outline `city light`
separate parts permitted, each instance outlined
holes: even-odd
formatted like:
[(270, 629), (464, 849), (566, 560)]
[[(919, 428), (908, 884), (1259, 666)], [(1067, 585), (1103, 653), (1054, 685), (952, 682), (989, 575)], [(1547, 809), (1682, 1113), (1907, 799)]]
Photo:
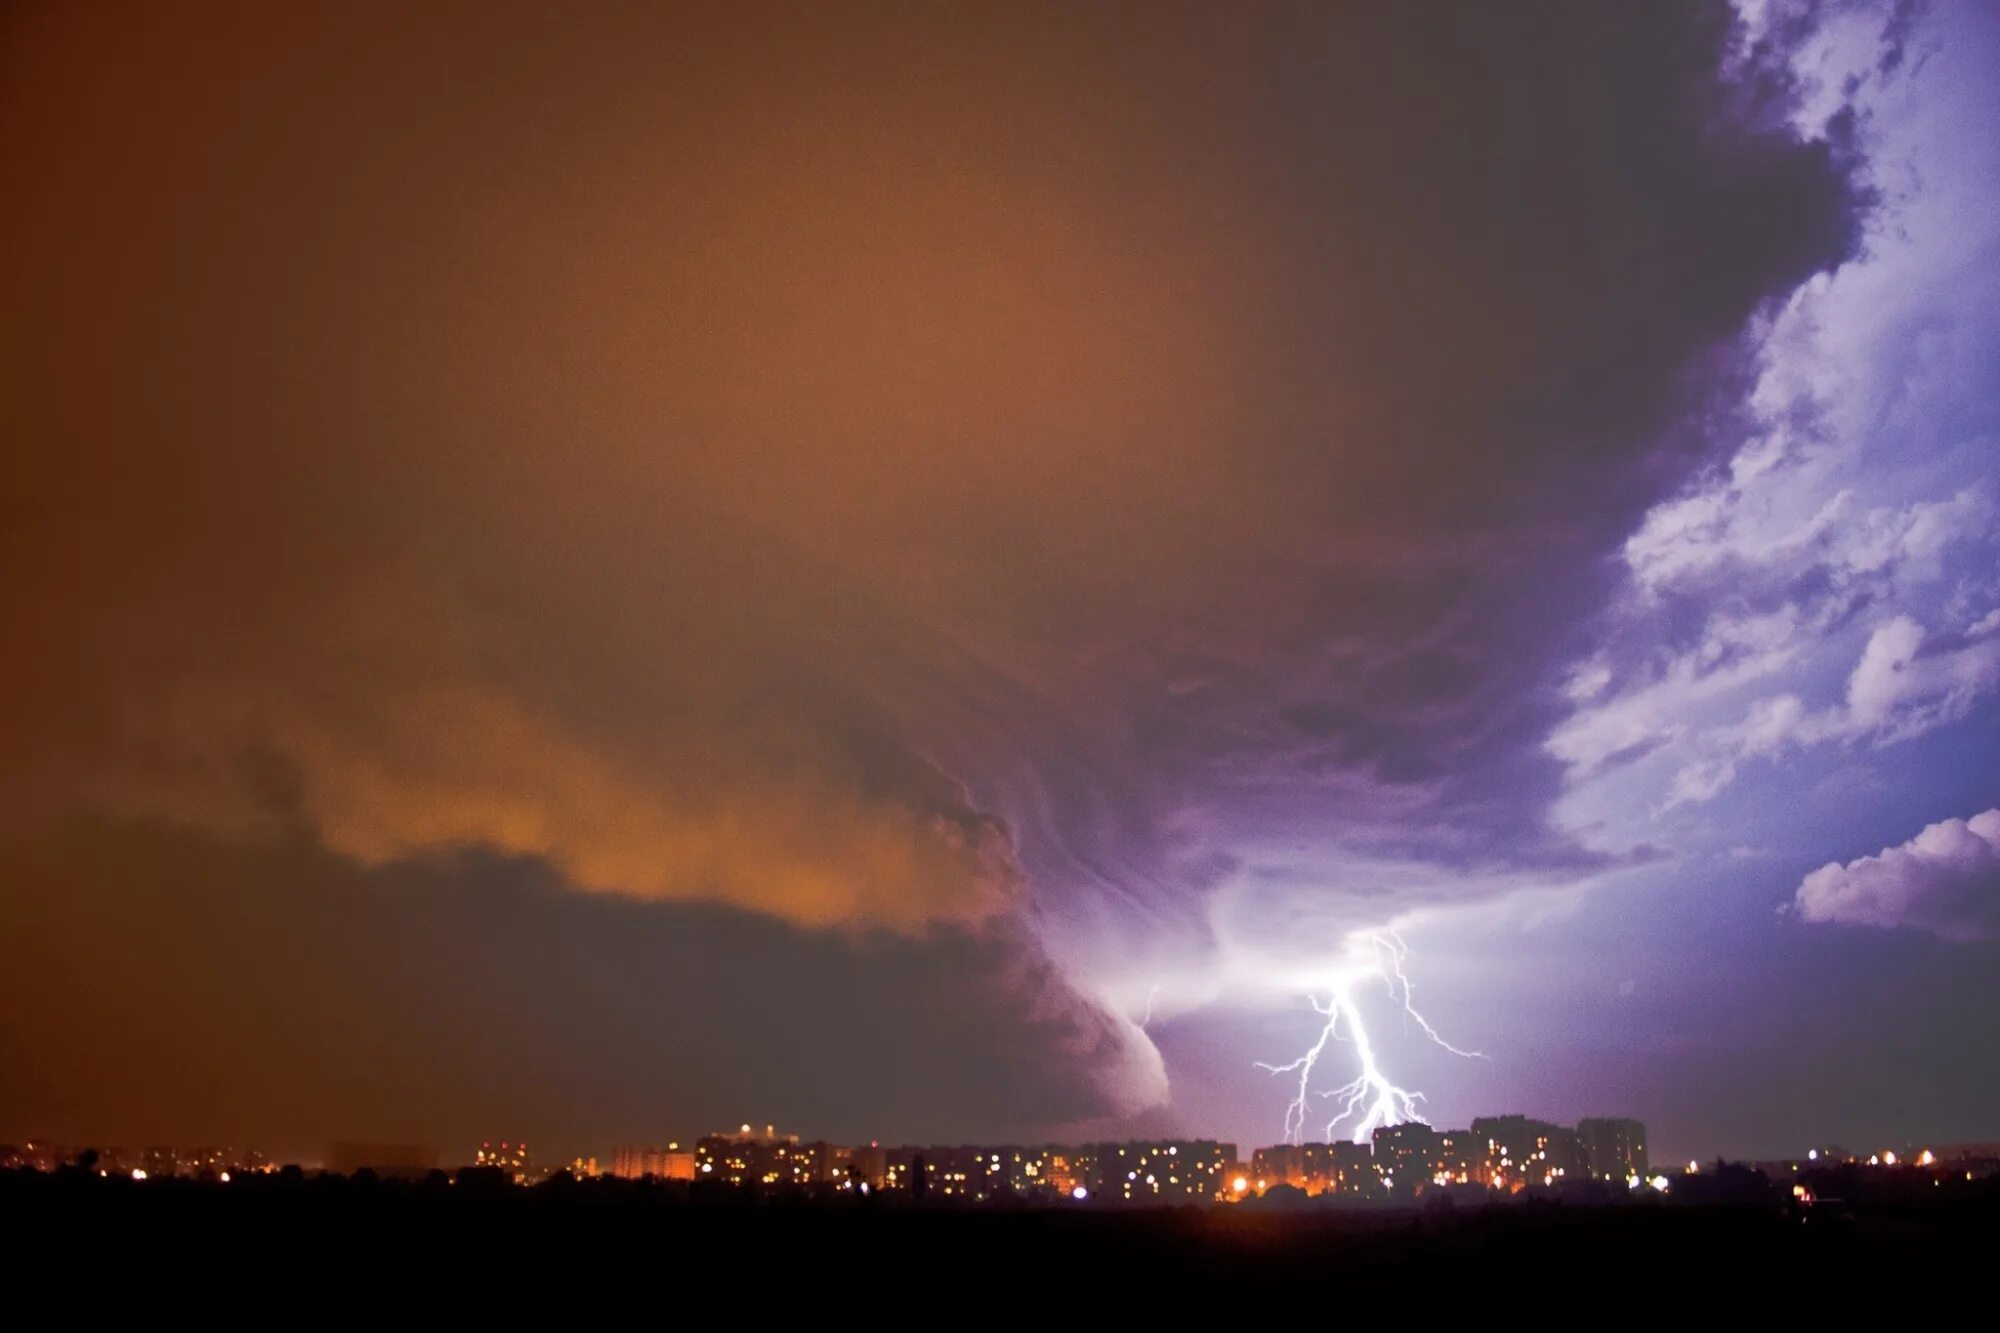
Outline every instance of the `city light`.
[[(1274, 1144), (1240, 1155), (1235, 1145), (1211, 1140), (1165, 1140), (1027, 1145), (840, 1146), (757, 1125), (657, 1147), (619, 1146), (601, 1172), (594, 1157), (573, 1157), (568, 1166), (529, 1168), (524, 1144), (513, 1141), (481, 1143), (474, 1164), (522, 1187), (560, 1176), (572, 1181), (704, 1182), (751, 1191), (796, 1191), (823, 1198), (888, 1195), (975, 1204), (1004, 1201), (1169, 1205), (1252, 1202), (1280, 1189), (1333, 1203), (1399, 1205), (1433, 1196), (1559, 1198), (1591, 1206), (1674, 1191), (1697, 1202), (1733, 1190), (1764, 1191), (1809, 1205), (1818, 1202), (1808, 1164), (1843, 1163), (1882, 1171), (1949, 1166), (1951, 1173), (1917, 1182), (1932, 1187), (2000, 1172), (2000, 1160), (1983, 1143), (1852, 1157), (1837, 1149), (1813, 1148), (1799, 1158), (1733, 1163), (1717, 1157), (1711, 1183), (1699, 1158), (1662, 1169), (1648, 1163), (1646, 1126), (1635, 1118), (1587, 1117), (1572, 1126), (1511, 1114), (1474, 1118), (1465, 1129), (1439, 1129), (1419, 1120), (1376, 1126), (1365, 1142), (1349, 1140)], [(92, 1150), (94, 1174), (133, 1181), (188, 1179), (222, 1184), (279, 1169), (255, 1151), (153, 1148)], [(433, 1174), (463, 1184), (450, 1170), (438, 1173), (430, 1151), (388, 1144), (335, 1145), (330, 1176), (372, 1172), (379, 1179), (413, 1183)], [(25, 1167), (49, 1172), (75, 1166), (84, 1152), (34, 1140), (23, 1147), (0, 1146), (0, 1170)]]

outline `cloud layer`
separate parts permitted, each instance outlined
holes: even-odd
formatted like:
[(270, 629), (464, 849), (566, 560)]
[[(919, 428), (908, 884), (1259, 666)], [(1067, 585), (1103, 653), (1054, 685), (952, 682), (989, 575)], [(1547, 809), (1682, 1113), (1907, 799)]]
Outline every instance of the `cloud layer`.
[[(1766, 415), (1767, 339), (1802, 289), (1855, 256), (1873, 199), (1851, 113), (1814, 101), (1790, 63), (1811, 24), (1750, 29), (1724, 4), (1160, 7), (562, 11), (539, 5), (117, 15), (53, 9), (9, 17), (0, 170), (35, 204), (0, 221), (0, 432), (23, 445), (0, 485), (0, 589), (20, 651), (0, 661), (0, 835), (24, 842), (82, 810), (120, 827), (168, 822), (249, 854), (298, 840), (374, 874), (465, 850), (538, 862), (571, 889), (922, 942), (991, 938), (1075, 1012), (1132, 1011), (1158, 978), (1276, 977), (1352, 927), (1646, 860), (1648, 838), (1550, 817), (1567, 784), (1682, 738), (1687, 694), (1785, 659), (1830, 611), (1776, 599), (1675, 612), (1666, 660), (1598, 652), (1598, 612), (1623, 589), (1724, 581), (1736, 533), (1705, 469)], [(1927, 617), (1887, 644), (1845, 707), (1904, 718), (1986, 689), (1986, 630)], [(1842, 556), (1863, 580), (1951, 569), (1986, 494), (1958, 487), (1876, 515)], [(1695, 745), (1689, 766), (1801, 741), (1819, 703)], [(1844, 509), (1792, 545), (1821, 553), (1854, 515)], [(1132, 1091), (1157, 1093), (1157, 1069), (1134, 1057)], [(1819, 558), (1764, 562), (1818, 580)]]
[(1955, 818), (1931, 824), (1910, 841), (1844, 864), (1832, 862), (1809, 874), (1798, 887), (1793, 905), (1807, 921), (1882, 927), (1904, 927), (1925, 930), (1947, 939), (1964, 941), (2000, 938), (2000, 808), (1962, 819)]
[(20, 124), (83, 123), (14, 146), (13, 174), (45, 201), (22, 230), (9, 428), (32, 447), (9, 564), (37, 659), (10, 665), (8, 725), (45, 761), (37, 801), (77, 788), (121, 808), (245, 823), (275, 786), (334, 848), (374, 861), (453, 842), (544, 855), (585, 887), (736, 902), (815, 923), (978, 919), (1018, 902), (1021, 869), (1052, 910), (1200, 921), (1200, 894), (1234, 865), (1309, 867), (1330, 848), (1449, 867), (1588, 864), (1541, 816), (1556, 777), (1532, 751), (1552, 627), (1594, 590), (1589, 561), (1705, 441), (1674, 434), (1680, 412), (1716, 390), (1748, 316), (1851, 249), (1858, 207), (1837, 144), (1795, 132), (1781, 64), (1744, 44), (1723, 7), (1621, 13), (1297, 10), (1245, 25), (1181, 14), (1135, 46), (1119, 20), (997, 11), (969, 23), (823, 17), (744, 26), (695, 16), (619, 20), (613, 33), (523, 9), (470, 49), (445, 15), (267, 17), (241, 26), (249, 57), (163, 30), (39, 16), (13, 45)]
[[(2000, 691), (2000, 507), (1992, 459), (1997, 416), (1986, 384), (2000, 332), (1994, 316), (2000, 231), (1993, 223), (2000, 164), (1991, 137), (1958, 132), (2000, 114), (1982, 63), (1993, 39), (1986, 17), (1945, 7), (1921, 18), (1907, 5), (1888, 16), (1864, 5), (1817, 10), (1793, 58), (1801, 78), (1800, 125), (1839, 120), (1866, 164), (1861, 176), (1878, 201), (1856, 261), (1801, 285), (1761, 332), (1754, 382), (1735, 409), (1728, 454), (1649, 510), (1620, 548), (1624, 584), (1601, 615), (1602, 641), (1572, 670), (1574, 710), (1551, 731), (1547, 747), (1571, 778), (1564, 822), (1653, 827), (1666, 814), (1683, 832), (1702, 820), (1732, 822), (1715, 802), (1740, 782), (1875, 754), (1956, 725)], [(1796, 12), (1780, 6), (1767, 15), (1781, 29)]]

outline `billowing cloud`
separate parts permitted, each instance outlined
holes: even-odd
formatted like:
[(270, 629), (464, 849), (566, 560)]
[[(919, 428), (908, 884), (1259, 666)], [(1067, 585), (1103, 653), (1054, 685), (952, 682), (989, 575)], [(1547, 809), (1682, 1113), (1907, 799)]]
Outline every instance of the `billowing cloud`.
[(1664, 814), (1713, 819), (1716, 800), (1751, 772), (1783, 772), (1904, 744), (1957, 724), (2000, 692), (2000, 506), (1996, 506), (1992, 443), (2000, 423), (1984, 386), (1996, 339), (1994, 188), (2000, 164), (1989, 141), (1954, 132), (2000, 111), (1979, 64), (1992, 36), (1986, 18), (1949, 9), (1774, 6), (1764, 19), (1782, 30), (1796, 17), (1813, 29), (1795, 50), (1801, 126), (1839, 117), (1866, 160), (1863, 177), (1879, 198), (1857, 261), (1803, 283), (1760, 333), (1754, 384), (1733, 410), (1734, 447), (1644, 514), (1618, 551), (1624, 582), (1600, 618), (1603, 638), (1578, 659), (1590, 683), (1546, 742), (1571, 779), (1566, 809), (1575, 820), (1649, 828)]
[(1991, 939), (2000, 936), (2000, 809), (1932, 823), (1910, 841), (1846, 863), (1831, 862), (1806, 876), (1796, 891), (1794, 905), (1801, 918), (1813, 922), (1920, 929), (1953, 940)]
[[(174, 823), (250, 850), (296, 838), (370, 871), (465, 849), (537, 861), (570, 888), (921, 941), (989, 930), (1083, 1013), (1285, 934), (1289, 949), (1410, 910), (1580, 879), (1649, 856), (1644, 837), (1598, 837), (1550, 817), (1571, 778), (1685, 735), (1681, 696), (1791, 660), (1822, 612), (1777, 603), (1704, 608), (1664, 665), (1599, 649), (1593, 617), (1628, 579), (1707, 579), (1728, 560), (1680, 548), (1719, 523), (1698, 506), (1632, 547), (1647, 513), (1741, 443), (1795, 295), (1855, 257), (1872, 200), (1850, 107), (1815, 102), (1790, 28), (1751, 29), (1720, 1), (1636, 6), (1303, 5), (1250, 12), (1144, 7), (572, 12), (546, 6), (253, 8), (215, 16), (53, 9), (8, 17), (0, 171), (34, 205), (0, 219), (0, 430), (21, 456), (0, 480), (0, 591), (17, 651), (0, 662), (0, 833), (23, 838), (73, 815)], [(1966, 510), (1895, 511), (1857, 562), (1950, 582)], [(1949, 636), (1932, 619), (1914, 664)]]
[[(1016, 902), (1019, 859), (1053, 904), (1103, 897), (1199, 923), (1198, 893), (1247, 848), (1288, 840), (1454, 865), (1580, 861), (1538, 812), (1554, 784), (1531, 750), (1550, 618), (1591, 593), (1588, 560), (1644, 502), (1701, 359), (1727, 356), (1751, 313), (1849, 252), (1857, 210), (1836, 145), (1792, 130), (1780, 68), (1743, 45), (1724, 8), (1626, 13), (1298, 12), (1243, 26), (1187, 15), (1136, 48), (1112, 19), (997, 12), (976, 23), (798, 18), (756, 40), (719, 19), (651, 17), (608, 35), (525, 10), (470, 47), (442, 16), (260, 16), (227, 51), (184, 30), (38, 16), (14, 41), (16, 123), (52, 127), (88, 103), (78, 153), (45, 132), (13, 143), (12, 176), (46, 202), (19, 227), (9, 433), (37, 444), (14, 492), (13, 580), (39, 661), (11, 665), (9, 726), (95, 797), (140, 810), (248, 820), (243, 774), (272, 775), (330, 845), (372, 861), (455, 842), (544, 855), (588, 887), (739, 902), (811, 922), (969, 920)], [(662, 80), (653, 59), (698, 51)]]

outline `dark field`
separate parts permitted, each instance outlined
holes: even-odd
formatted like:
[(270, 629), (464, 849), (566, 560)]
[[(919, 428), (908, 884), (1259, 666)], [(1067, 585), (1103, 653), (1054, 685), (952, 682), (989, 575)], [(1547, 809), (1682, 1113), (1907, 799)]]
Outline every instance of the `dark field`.
[(20, 1172), (0, 1180), (0, 1218), (18, 1276), (88, 1287), (97, 1297), (179, 1299), (192, 1283), (226, 1298), (272, 1295), (333, 1303), (430, 1302), (528, 1312), (599, 1309), (634, 1300), (666, 1317), (703, 1323), (759, 1311), (851, 1312), (906, 1322), (1047, 1318), (1110, 1312), (1230, 1311), (1276, 1318), (1274, 1302), (1324, 1304), (1324, 1315), (1401, 1311), (1426, 1323), (1436, 1318), (1639, 1319), (1695, 1301), (1722, 1310), (1836, 1310), (1893, 1296), (1906, 1310), (1985, 1291), (2000, 1232), (2000, 1201), (1987, 1181), (1927, 1197), (1912, 1192), (1811, 1214), (1758, 1205), (1584, 1207), (1555, 1203), (1376, 1211), (1283, 1210), (1253, 1206), (1169, 1209), (908, 1206), (890, 1200), (685, 1196), (660, 1187), (567, 1183), (531, 1188), (266, 1177), (227, 1185), (182, 1181), (135, 1182)]

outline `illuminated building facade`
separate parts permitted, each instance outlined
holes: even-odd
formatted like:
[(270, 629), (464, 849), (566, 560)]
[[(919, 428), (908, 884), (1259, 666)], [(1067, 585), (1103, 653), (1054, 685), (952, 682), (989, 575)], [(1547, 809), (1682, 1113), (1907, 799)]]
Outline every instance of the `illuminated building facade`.
[(699, 1139), (695, 1145), (697, 1179), (708, 1181), (713, 1180), (735, 1185), (766, 1186), (797, 1183), (792, 1155), (798, 1144), (797, 1135), (778, 1135), (774, 1126), (766, 1125), (761, 1133), (746, 1123), (737, 1132), (712, 1134)]
[(1575, 1130), (1519, 1115), (1475, 1118), (1471, 1128), (1472, 1137), (1484, 1144), (1487, 1185), (1510, 1193), (1530, 1187), (1546, 1187), (1586, 1175), (1582, 1150)]
[(1333, 1192), (1343, 1196), (1362, 1198), (1380, 1197), (1384, 1189), (1380, 1164), (1375, 1160), (1370, 1145), (1344, 1140), (1329, 1143), (1307, 1145), (1307, 1165), (1309, 1178), (1318, 1180), (1320, 1192)]
[(1469, 1130), (1437, 1130), (1416, 1121), (1376, 1129), (1373, 1135), (1374, 1166), (1380, 1191), (1401, 1198), (1419, 1197), (1433, 1190), (1486, 1183), (1490, 1174), (1487, 1164), (1487, 1139)]
[(843, 1187), (854, 1181), (854, 1150), (822, 1141), (801, 1144), (797, 1135), (780, 1135), (768, 1124), (761, 1133), (747, 1124), (736, 1132), (710, 1135), (698, 1140), (694, 1147), (693, 1179), (774, 1188)]
[(850, 1182), (853, 1173), (851, 1149), (821, 1141), (782, 1146), (777, 1157), (784, 1167), (781, 1177), (783, 1182), (798, 1186), (844, 1186)]
[(1097, 1145), (1096, 1169), (1098, 1184), (1094, 1194), (1101, 1199), (1140, 1203), (1187, 1203), (1215, 1201), (1225, 1196), (1228, 1186), (1225, 1169), (1237, 1159), (1234, 1146), (1206, 1140), (1112, 1143)]
[(1443, 1152), (1440, 1133), (1418, 1120), (1376, 1128), (1372, 1135), (1372, 1154), (1385, 1191), (1397, 1197), (1408, 1198), (1422, 1194), (1441, 1172)]
[(1638, 1120), (1626, 1118), (1587, 1118), (1579, 1122), (1576, 1131), (1587, 1173), (1594, 1178), (1618, 1181), (1646, 1179), (1650, 1175), (1645, 1126)]
[(665, 1180), (691, 1181), (697, 1178), (697, 1154), (692, 1146), (685, 1146), (677, 1142), (670, 1142), (663, 1147), (651, 1145), (624, 1145), (613, 1150), (611, 1172), (612, 1176), (624, 1179), (643, 1179), (649, 1177)]
[(1259, 1194), (1278, 1185), (1288, 1185), (1312, 1195), (1331, 1194), (1359, 1198), (1379, 1198), (1383, 1193), (1383, 1171), (1370, 1146), (1343, 1140), (1271, 1146), (1255, 1150), (1245, 1174), (1248, 1187), (1243, 1193)]
[(1305, 1145), (1284, 1144), (1258, 1148), (1252, 1153), (1250, 1172), (1255, 1192), (1260, 1193), (1279, 1185), (1289, 1185), (1315, 1194), (1320, 1191), (1309, 1186), (1305, 1160)]
[(922, 1161), (926, 1197), (982, 1201), (1013, 1197), (1033, 1199), (1075, 1198), (1079, 1188), (1089, 1195), (1097, 1190), (1097, 1150), (1091, 1147), (998, 1145), (957, 1145), (905, 1146), (887, 1149), (874, 1145), (853, 1153), (855, 1176), (878, 1188), (909, 1191), (918, 1162)]
[(1079, 1190), (1088, 1193), (1096, 1176), (1096, 1155), (1092, 1149), (1085, 1147), (1050, 1146), (1041, 1149), (1037, 1164), (1037, 1177), (1053, 1195), (1059, 1198), (1074, 1198)]
[(871, 1190), (883, 1189), (886, 1183), (888, 1170), (888, 1152), (876, 1141), (852, 1150), (849, 1155), (849, 1171), (851, 1183), (858, 1187), (865, 1184)]

